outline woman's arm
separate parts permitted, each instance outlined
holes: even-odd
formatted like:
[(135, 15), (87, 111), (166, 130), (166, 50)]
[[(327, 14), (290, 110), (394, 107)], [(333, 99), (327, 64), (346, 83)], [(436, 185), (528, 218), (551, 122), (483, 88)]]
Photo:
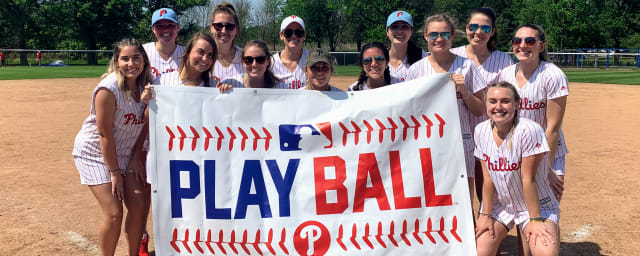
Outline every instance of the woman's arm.
[[(547, 100), (547, 111), (546, 115), (547, 119), (547, 127), (545, 131), (546, 138), (547, 137), (550, 149), (549, 154), (549, 166), (553, 166), (558, 146), (559, 133), (566, 107), (567, 96), (563, 96), (561, 97)], [(558, 200), (560, 200), (562, 196), (564, 188), (564, 175), (558, 175), (554, 172), (550, 172), (548, 178), (552, 189)]]
[(96, 123), (99, 135), (100, 146), (104, 161), (110, 172), (112, 184), (112, 195), (120, 200), (124, 198), (124, 192), (122, 178), (119, 165), (117, 158), (117, 153), (115, 145), (113, 133), (114, 121), (114, 116), (116, 108), (116, 100), (114, 94), (107, 89), (99, 89), (95, 96), (94, 103), (96, 118)]
[(486, 161), (482, 160), (481, 163), (483, 175), (483, 183), (482, 190), (483, 192), (482, 209), (479, 213), (478, 219), (476, 227), (476, 239), (480, 237), (483, 233), (488, 231), (491, 237), (495, 237), (494, 227), (493, 223), (494, 221), (491, 217), (491, 212), (492, 214), (494, 196), (496, 191), (493, 182), (487, 169)]
[(537, 184), (535, 178), (539, 165), (543, 158), (544, 153), (538, 154), (522, 158), (521, 172), (524, 197), (530, 218), (532, 219), (526, 227), (527, 240), (530, 241), (532, 238), (534, 242), (539, 238), (543, 239), (543, 244), (546, 239), (550, 243), (556, 240), (555, 239), (553, 233), (549, 230), (546, 227), (542, 221), (536, 220), (536, 218), (541, 218), (541, 214), (538, 195)]
[(456, 92), (459, 93), (465, 104), (469, 110), (473, 115), (478, 116), (482, 115), (482, 110), (483, 112), (484, 107), (483, 103), (481, 99), (482, 95), (482, 90), (474, 94), (466, 87), (465, 82), (465, 77), (460, 74), (452, 74), (451, 77), (456, 87)]

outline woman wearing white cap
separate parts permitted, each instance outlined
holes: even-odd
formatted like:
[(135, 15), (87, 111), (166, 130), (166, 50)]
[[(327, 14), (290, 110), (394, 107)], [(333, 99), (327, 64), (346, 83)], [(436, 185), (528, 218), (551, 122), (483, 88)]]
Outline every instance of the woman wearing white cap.
[(144, 48), (150, 60), (152, 73), (155, 79), (156, 78), (162, 75), (176, 70), (181, 60), (180, 57), (184, 50), (184, 46), (177, 44), (176, 39), (180, 28), (177, 15), (171, 8), (162, 8), (155, 11), (152, 16), (152, 30), (157, 40), (156, 42), (150, 42), (143, 45)]
[(386, 27), (386, 32), (391, 44), (389, 51), (390, 58), (388, 64), (391, 77), (391, 84), (398, 83), (405, 81), (410, 66), (414, 63), (427, 56), (429, 54), (415, 45), (415, 44), (409, 40), (413, 32), (413, 21), (411, 15), (405, 11), (395, 11), (388, 16)]
[(303, 20), (300, 17), (293, 15), (287, 17), (282, 21), (280, 33), (279, 34), (284, 43), (284, 49), (273, 56), (273, 64), (271, 68), (271, 71), (286, 84), (288, 89), (297, 89), (305, 86), (307, 78), (304, 69), (304, 65), (306, 61), (306, 56), (310, 53), (305, 49), (303, 49), (304, 39), (306, 38), (306, 34)]
[(240, 35), (240, 22), (234, 7), (230, 3), (224, 2), (217, 5), (210, 15), (210, 30), (217, 47), (217, 55), (213, 70), (214, 79), (221, 81), (231, 77), (245, 73), (241, 60), (242, 47), (235, 45), (235, 39)]

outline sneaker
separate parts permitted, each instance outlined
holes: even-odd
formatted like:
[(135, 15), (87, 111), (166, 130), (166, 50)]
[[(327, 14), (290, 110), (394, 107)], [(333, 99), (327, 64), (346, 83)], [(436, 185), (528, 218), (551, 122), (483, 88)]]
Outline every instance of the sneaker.
[(144, 234), (143, 235), (141, 241), (138, 255), (141, 256), (149, 256), (148, 245), (148, 238), (146, 233)]

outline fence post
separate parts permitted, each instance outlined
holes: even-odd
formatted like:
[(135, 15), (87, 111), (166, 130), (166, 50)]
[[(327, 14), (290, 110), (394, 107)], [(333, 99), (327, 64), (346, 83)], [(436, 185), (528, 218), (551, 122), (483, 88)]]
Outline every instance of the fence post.
[(607, 56), (606, 63), (606, 67), (608, 70), (610, 63), (610, 49), (607, 49)]

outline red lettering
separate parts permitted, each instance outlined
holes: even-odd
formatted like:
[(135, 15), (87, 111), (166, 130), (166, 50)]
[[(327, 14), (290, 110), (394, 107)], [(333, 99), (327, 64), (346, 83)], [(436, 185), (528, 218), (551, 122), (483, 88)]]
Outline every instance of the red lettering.
[[(377, 160), (374, 153), (361, 153), (359, 157), (357, 175), (354, 198), (354, 205), (353, 212), (363, 212), (364, 208), (364, 203), (366, 198), (376, 198), (379, 206), (380, 210), (389, 210), (390, 206), (385, 191), (382, 181), (379, 168), (377, 164)], [(367, 188), (367, 183), (368, 177), (370, 177), (372, 186)]]
[(426, 206), (428, 207), (441, 206), (445, 206), (452, 205), (452, 199), (450, 194), (438, 195), (436, 194), (434, 180), (432, 162), (431, 153), (429, 148), (423, 148), (419, 150), (422, 169), (425, 196)]
[[(337, 156), (329, 156), (327, 157), (320, 157), (314, 158), (314, 176), (316, 200), (316, 213), (319, 215), (336, 214), (344, 212), (348, 207), (348, 192), (344, 183), (346, 179), (346, 174), (345, 161), (341, 158)], [(330, 190), (335, 190), (337, 193), (337, 203), (328, 203), (327, 201), (326, 192)], [(335, 179), (325, 179), (325, 167), (335, 167)]]
[(420, 197), (406, 197), (404, 191), (404, 186), (403, 182), (401, 164), (399, 155), (399, 151), (389, 151), (390, 162), (391, 174), (395, 208), (400, 209), (421, 208)]
[(142, 119), (138, 120), (136, 115), (132, 113), (129, 113), (124, 115), (124, 116), (126, 119), (126, 120), (124, 124), (125, 125), (129, 124), (130, 120), (131, 121), (131, 125), (140, 124), (144, 123), (144, 120)]

